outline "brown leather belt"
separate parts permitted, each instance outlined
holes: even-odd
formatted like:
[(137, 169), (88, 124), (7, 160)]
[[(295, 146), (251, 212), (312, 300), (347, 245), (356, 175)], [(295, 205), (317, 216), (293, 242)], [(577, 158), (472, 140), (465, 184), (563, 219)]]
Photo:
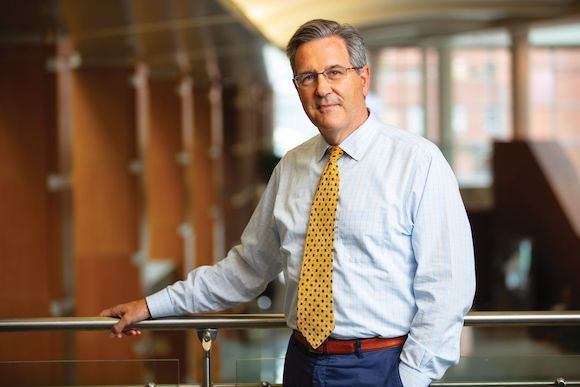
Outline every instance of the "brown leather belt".
[(296, 340), (307, 348), (311, 352), (323, 354), (349, 354), (357, 351), (357, 342), (360, 342), (360, 347), (361, 351), (365, 352), (397, 347), (401, 347), (405, 342), (407, 336), (403, 336), (392, 338), (372, 338), (349, 340), (340, 340), (330, 338), (326, 340), (317, 348), (313, 348), (299, 331), (294, 330), (293, 335)]

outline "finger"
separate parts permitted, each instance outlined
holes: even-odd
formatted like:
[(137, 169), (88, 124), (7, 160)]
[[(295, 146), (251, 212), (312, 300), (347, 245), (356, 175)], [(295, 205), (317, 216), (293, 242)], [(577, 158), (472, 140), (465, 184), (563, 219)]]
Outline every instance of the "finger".
[(116, 317), (121, 318), (124, 313), (124, 309), (123, 311), (122, 305), (117, 305), (117, 306), (110, 308), (101, 311), (99, 315), (102, 317)]
[(111, 332), (116, 335), (122, 335), (122, 334), (126, 327), (129, 323), (125, 318), (121, 318), (118, 322), (111, 327)]
[(106, 309), (101, 311), (99, 314), (100, 317), (111, 317), (112, 315), (112, 308), (110, 309)]

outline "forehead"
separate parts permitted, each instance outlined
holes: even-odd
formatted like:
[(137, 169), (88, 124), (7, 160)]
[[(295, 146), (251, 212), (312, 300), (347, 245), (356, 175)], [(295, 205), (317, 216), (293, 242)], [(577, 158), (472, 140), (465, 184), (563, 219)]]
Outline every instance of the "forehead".
[(303, 44), (297, 49), (295, 59), (295, 67), (297, 73), (307, 71), (323, 69), (334, 65), (349, 66), (350, 62), (347, 48), (345, 42), (340, 37), (329, 37), (317, 39)]

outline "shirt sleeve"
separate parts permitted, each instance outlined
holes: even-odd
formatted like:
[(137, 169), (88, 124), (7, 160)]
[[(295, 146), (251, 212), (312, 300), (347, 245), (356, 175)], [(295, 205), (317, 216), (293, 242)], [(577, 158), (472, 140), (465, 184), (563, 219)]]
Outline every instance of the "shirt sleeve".
[(413, 318), (408, 338), (403, 348), (399, 370), (404, 387), (425, 387), (433, 381), (442, 377), (447, 368), (458, 362), (460, 354), (460, 337), (465, 315), (471, 307), (475, 290), (474, 254), (471, 230), (455, 176), (440, 152), (436, 150), (431, 156), (423, 173), (418, 173), (414, 190), (415, 204), (412, 238), (412, 246), (416, 262), (416, 269), (413, 286), (416, 303), (416, 312)]
[(241, 243), (230, 250), (224, 259), (211, 266), (201, 266), (191, 271), (185, 280), (177, 282), (146, 298), (151, 315), (154, 318), (204, 312), (220, 311), (240, 303), (250, 301), (262, 292), (270, 281), (275, 278), (281, 270), (280, 249), (280, 243), (274, 220), (273, 210), (277, 192), (279, 168), (276, 168), (260, 201), (241, 237)]

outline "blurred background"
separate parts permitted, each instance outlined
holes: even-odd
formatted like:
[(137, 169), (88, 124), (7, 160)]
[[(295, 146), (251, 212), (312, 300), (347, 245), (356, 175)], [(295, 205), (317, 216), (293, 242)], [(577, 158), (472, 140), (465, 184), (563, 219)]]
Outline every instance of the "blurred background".
[[(354, 24), (364, 34), (371, 62), (372, 91), (367, 104), (384, 121), (429, 138), (441, 148), (457, 175), (473, 229), (478, 283), (474, 310), (580, 310), (580, 1), (568, 0), (407, 0), (293, 0), (1, 0), (0, 5), (0, 318), (96, 316), (103, 308), (147, 295), (182, 277), (195, 266), (217, 262), (237, 242), (277, 161), (286, 151), (317, 133), (303, 112), (291, 81), (292, 74), (282, 48), (298, 26), (311, 18), (327, 18)], [(138, 339), (109, 341), (104, 332), (0, 334), (0, 385), (62, 385), (89, 379), (94, 384), (141, 382), (150, 376), (194, 382), (201, 380), (201, 353), (195, 332), (148, 332)], [(465, 332), (464, 356), (521, 353), (576, 354), (580, 346), (578, 329), (535, 328), (512, 331)], [(289, 332), (249, 331), (221, 331), (214, 366), (216, 380), (233, 381), (248, 367), (242, 359), (254, 356), (273, 359), (265, 368), (277, 375)], [(281, 313), (281, 280), (274, 281), (260, 298), (231, 312)], [(92, 366), (113, 362), (114, 370)], [(49, 365), (56, 359), (68, 362)]]

